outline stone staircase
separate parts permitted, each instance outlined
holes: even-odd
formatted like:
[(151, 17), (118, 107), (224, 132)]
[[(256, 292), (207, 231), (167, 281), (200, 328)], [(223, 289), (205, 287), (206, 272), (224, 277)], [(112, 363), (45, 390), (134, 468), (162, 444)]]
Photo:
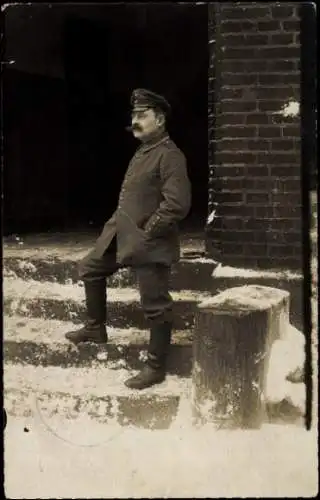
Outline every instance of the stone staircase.
[(201, 239), (185, 237), (182, 243), (185, 258), (173, 269), (171, 289), (174, 300), (175, 321), (173, 343), (170, 355), (167, 380), (159, 386), (137, 393), (126, 388), (122, 381), (140, 368), (145, 357), (148, 339), (148, 330), (139, 302), (139, 295), (136, 285), (134, 273), (128, 269), (121, 270), (108, 280), (107, 296), (108, 306), (108, 331), (110, 340), (107, 346), (84, 345), (75, 347), (65, 340), (64, 333), (83, 321), (85, 312), (83, 284), (77, 280), (77, 262), (90, 248), (94, 240), (88, 235), (57, 235), (53, 238), (47, 234), (22, 238), (8, 238), (4, 243), (3, 289), (4, 325), (4, 391), (5, 407), (8, 415), (28, 417), (39, 411), (47, 420), (58, 414), (73, 419), (85, 414), (100, 422), (117, 422), (123, 425), (130, 424), (152, 428), (168, 428), (177, 414), (181, 396), (187, 394), (190, 389), (192, 338), (193, 323), (197, 302), (209, 295), (212, 271), (216, 266), (215, 262), (202, 257), (203, 245)]
[[(65, 235), (41, 235), (23, 238), (8, 238), (4, 243), (3, 277), (4, 337), (4, 404), (8, 417), (13, 416), (33, 418), (37, 415), (49, 422), (58, 417), (64, 422), (80, 419), (86, 416), (100, 423), (114, 423), (154, 429), (168, 429), (186, 403), (190, 404), (193, 326), (197, 303), (231, 284), (226, 277), (217, 277), (213, 288), (212, 273), (218, 263), (204, 257), (203, 241), (199, 235), (184, 235), (182, 242), (182, 260), (173, 268), (171, 289), (174, 300), (174, 333), (166, 381), (161, 385), (139, 392), (129, 390), (123, 385), (124, 380), (141, 367), (146, 354), (148, 332), (141, 308), (134, 273), (127, 269), (121, 270), (108, 280), (108, 331), (110, 340), (107, 346), (81, 345), (76, 347), (65, 340), (64, 333), (83, 321), (85, 312), (83, 287), (77, 276), (77, 262), (90, 248), (95, 240), (89, 235), (76, 233)], [(269, 413), (274, 420), (284, 418), (283, 406), (274, 406)], [(301, 413), (293, 411), (286, 412), (289, 421), (301, 421)]]

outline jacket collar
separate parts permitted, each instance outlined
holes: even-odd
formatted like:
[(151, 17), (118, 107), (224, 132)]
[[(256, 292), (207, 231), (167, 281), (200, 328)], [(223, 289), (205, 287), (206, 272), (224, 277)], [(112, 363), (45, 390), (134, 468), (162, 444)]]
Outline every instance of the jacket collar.
[(147, 152), (161, 144), (168, 141), (169, 140), (169, 136), (167, 131), (165, 131), (153, 137), (150, 140), (146, 141), (139, 147), (137, 152), (140, 154), (145, 154), (143, 153)]

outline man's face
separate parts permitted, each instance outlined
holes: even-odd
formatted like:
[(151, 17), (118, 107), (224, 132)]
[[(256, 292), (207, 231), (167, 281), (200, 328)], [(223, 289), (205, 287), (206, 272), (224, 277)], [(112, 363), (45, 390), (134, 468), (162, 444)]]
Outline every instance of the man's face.
[(138, 139), (142, 140), (146, 138), (155, 133), (163, 123), (164, 120), (162, 115), (157, 114), (154, 110), (150, 108), (146, 109), (141, 108), (141, 109), (138, 108), (133, 111), (131, 116), (132, 130), (133, 135)]

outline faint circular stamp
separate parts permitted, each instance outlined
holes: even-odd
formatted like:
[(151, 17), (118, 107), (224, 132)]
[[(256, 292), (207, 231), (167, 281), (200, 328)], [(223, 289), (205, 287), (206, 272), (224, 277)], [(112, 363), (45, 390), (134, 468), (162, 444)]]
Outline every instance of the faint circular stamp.
[[(116, 396), (97, 397), (90, 394), (81, 395), (64, 393), (59, 390), (59, 381), (57, 380), (57, 390), (40, 390), (38, 376), (36, 367), (40, 364), (36, 362), (34, 377), (34, 387), (31, 381), (31, 391), (22, 398), (21, 405), (29, 405), (36, 422), (44, 427), (46, 431), (59, 440), (78, 447), (93, 447), (102, 446), (118, 437), (125, 429), (118, 423), (119, 405)], [(29, 283), (19, 279), (20, 289), (15, 282), (15, 278), (11, 277), (4, 288), (10, 293), (12, 299), (10, 303), (10, 315), (22, 315), (26, 318), (32, 318), (33, 308), (29, 302), (40, 300), (42, 295), (39, 291), (39, 282), (33, 280)], [(55, 377), (55, 371), (50, 375), (50, 365), (46, 366), (44, 377)], [(74, 375), (76, 379), (84, 374), (77, 373), (78, 368), (74, 366)], [(48, 294), (44, 294), (46, 298), (50, 297), (50, 289), (51, 283), (48, 282)], [(65, 378), (70, 377), (70, 366), (66, 372)], [(107, 353), (105, 353), (102, 360), (107, 360)], [(61, 366), (59, 369), (63, 374), (65, 369)], [(4, 419), (8, 418), (4, 409)], [(32, 365), (32, 359), (27, 363)], [(17, 297), (12, 297), (14, 292)]]

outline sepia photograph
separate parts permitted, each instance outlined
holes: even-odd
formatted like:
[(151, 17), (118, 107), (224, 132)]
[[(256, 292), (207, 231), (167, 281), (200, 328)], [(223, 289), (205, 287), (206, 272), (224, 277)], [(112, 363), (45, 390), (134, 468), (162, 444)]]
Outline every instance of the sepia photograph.
[(4, 494), (7, 499), (62, 498), (313, 498), (318, 493), (318, 427), (317, 54), (317, 19), (316, 2), (124, 2), (52, 3), (7, 3), (1, 7), (1, 41), (2, 291)]

